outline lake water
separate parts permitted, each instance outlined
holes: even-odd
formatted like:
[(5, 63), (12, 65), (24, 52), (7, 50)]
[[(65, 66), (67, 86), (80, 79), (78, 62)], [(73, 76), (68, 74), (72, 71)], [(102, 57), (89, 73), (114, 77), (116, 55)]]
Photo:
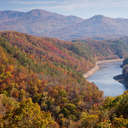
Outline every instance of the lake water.
[(100, 66), (100, 70), (99, 70), (87, 79), (89, 80), (87, 81), (94, 82), (98, 87), (98, 88), (104, 92), (104, 96), (117, 96), (123, 94), (123, 92), (127, 89), (125, 89), (124, 85), (123, 85), (112, 78), (115, 76), (121, 74), (122, 69), (120, 68), (121, 62), (111, 62), (113, 63), (109, 63), (101, 64)]

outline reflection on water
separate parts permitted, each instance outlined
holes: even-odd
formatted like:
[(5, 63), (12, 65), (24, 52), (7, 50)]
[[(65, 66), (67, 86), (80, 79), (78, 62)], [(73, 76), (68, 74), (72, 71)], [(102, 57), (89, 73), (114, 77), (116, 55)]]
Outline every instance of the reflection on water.
[(123, 94), (124, 90), (125, 92), (125, 87), (120, 83), (113, 79), (114, 76), (121, 74), (121, 70), (123, 69), (120, 68), (121, 62), (111, 62), (113, 63), (108, 63), (100, 65), (101, 68), (98, 71), (88, 78), (88, 81), (93, 82), (98, 86), (100, 90), (104, 91), (104, 95), (107, 96), (117, 96), (121, 94)]

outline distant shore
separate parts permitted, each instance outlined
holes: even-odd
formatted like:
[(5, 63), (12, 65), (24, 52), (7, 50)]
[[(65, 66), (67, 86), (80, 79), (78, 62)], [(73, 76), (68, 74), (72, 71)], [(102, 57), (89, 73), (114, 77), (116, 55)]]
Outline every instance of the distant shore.
[(94, 67), (82, 76), (84, 76), (84, 78), (87, 78), (94, 74), (96, 71), (100, 69), (99, 65), (101, 64), (115, 62), (120, 62), (124, 60), (122, 59), (111, 59), (109, 60), (105, 60), (97, 61)]

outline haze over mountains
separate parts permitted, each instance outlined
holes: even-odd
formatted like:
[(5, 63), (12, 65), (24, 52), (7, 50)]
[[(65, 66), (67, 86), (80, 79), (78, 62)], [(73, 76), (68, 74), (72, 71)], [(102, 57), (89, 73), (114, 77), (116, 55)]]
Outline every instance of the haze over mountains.
[(67, 40), (80, 39), (84, 39), (90, 37), (112, 37), (127, 36), (128, 34), (128, 19), (119, 18), (115, 19), (107, 17), (101, 15), (97, 15), (89, 19), (83, 19), (78, 17), (72, 16), (64, 16), (56, 13), (52, 13), (44, 10), (39, 10), (35, 9), (37, 10), (32, 10), (28, 12), (8, 11), (0, 11), (0, 30), (12, 30), (20, 32), (27, 33), (40, 36), (55, 37), (61, 39)]

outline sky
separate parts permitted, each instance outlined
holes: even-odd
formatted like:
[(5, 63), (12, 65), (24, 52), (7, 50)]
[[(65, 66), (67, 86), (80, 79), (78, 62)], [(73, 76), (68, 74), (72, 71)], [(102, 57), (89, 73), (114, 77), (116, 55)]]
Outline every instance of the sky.
[(91, 17), (95, 15), (103, 15), (105, 16), (117, 18), (118, 17), (128, 18), (128, 0), (0, 0), (0, 10), (12, 10), (25, 11), (29, 11), (33, 9), (43, 9), (49, 11), (54, 12), (65, 15), (73, 15), (85, 18), (87, 18)]

